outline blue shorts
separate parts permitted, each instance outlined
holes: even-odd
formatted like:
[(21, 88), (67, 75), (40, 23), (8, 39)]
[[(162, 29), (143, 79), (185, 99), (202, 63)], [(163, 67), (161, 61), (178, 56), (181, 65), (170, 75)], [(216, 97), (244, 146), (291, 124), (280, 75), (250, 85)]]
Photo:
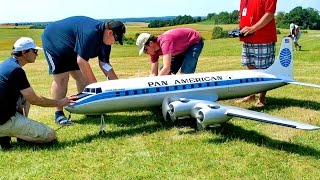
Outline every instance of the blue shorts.
[(54, 56), (52, 52), (51, 54), (48, 49), (44, 48), (44, 52), (49, 68), (49, 74), (58, 74), (66, 72), (78, 70), (80, 69), (77, 63), (77, 57), (73, 55), (73, 56), (66, 57), (62, 57)]
[(181, 53), (180, 54), (173, 57), (172, 56), (171, 65), (171, 72), (172, 74), (176, 74), (179, 70), (181, 66), (181, 73), (185, 74), (189, 74), (194, 73), (197, 65), (198, 59), (202, 51), (204, 44), (203, 40), (202, 39), (197, 43), (188, 48), (185, 52)]
[(275, 60), (275, 43), (259, 44), (244, 43), (243, 45), (242, 54), (242, 65), (245, 66), (250, 66), (250, 65), (254, 66), (258, 69), (263, 69), (267, 68), (272, 65)]

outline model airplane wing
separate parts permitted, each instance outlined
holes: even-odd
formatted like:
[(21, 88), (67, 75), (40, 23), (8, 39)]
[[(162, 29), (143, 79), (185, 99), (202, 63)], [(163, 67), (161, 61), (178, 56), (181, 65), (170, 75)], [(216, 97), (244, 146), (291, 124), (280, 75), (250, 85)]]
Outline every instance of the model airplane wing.
[(237, 109), (231, 108), (233, 109), (228, 109), (225, 114), (228, 116), (244, 118), (246, 119), (253, 120), (261, 122), (273, 124), (277, 125), (284, 126), (292, 128), (308, 130), (313, 130), (320, 129), (320, 127), (311, 125), (309, 124), (301, 123), (293, 121), (283, 118), (281, 118), (269, 115), (262, 113), (244, 109), (236, 108)]
[(186, 116), (197, 119), (197, 123), (203, 127), (219, 125), (229, 120), (233, 117), (238, 117), (251, 120), (272, 124), (293, 128), (300, 129), (309, 130), (313, 130), (320, 129), (320, 127), (311, 125), (309, 124), (301, 123), (286, 119), (273, 116), (258, 112), (240, 108), (220, 104), (212, 101), (192, 99), (185, 99), (180, 98), (180, 99), (170, 102), (167, 109), (168, 114), (162, 114), (167, 120), (169, 116), (173, 121), (180, 118), (186, 117)]

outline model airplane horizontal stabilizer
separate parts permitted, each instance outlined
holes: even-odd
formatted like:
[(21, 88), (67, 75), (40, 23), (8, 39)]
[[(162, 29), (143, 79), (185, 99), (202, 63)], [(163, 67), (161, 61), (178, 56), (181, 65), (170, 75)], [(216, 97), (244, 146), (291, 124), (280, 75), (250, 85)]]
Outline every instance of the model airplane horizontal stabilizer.
[(299, 82), (295, 81), (291, 81), (286, 83), (292, 84), (306, 86), (320, 88), (320, 85), (319, 85), (308, 83)]

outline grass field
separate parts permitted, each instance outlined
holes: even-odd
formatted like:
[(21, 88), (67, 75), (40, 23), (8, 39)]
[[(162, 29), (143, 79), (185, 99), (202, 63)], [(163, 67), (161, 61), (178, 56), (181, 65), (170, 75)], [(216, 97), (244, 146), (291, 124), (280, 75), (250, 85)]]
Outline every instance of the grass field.
[[(20, 144), (13, 139), (14, 148), (8, 151), (0, 151), (0, 179), (320, 179), (320, 131), (303, 131), (235, 118), (219, 128), (198, 132), (189, 127), (162, 125), (158, 123), (162, 117), (150, 111), (111, 113), (106, 116), (106, 136), (98, 136), (100, 117), (88, 117), (81, 115), (71, 115), (76, 125), (57, 130), (58, 142), (49, 146), (35, 146)], [(320, 126), (320, 90), (315, 88), (290, 85), (268, 92), (268, 106), (263, 109), (254, 108), (253, 103), (235, 104), (234, 100), (221, 101), (221, 103), (232, 105)], [(237, 38), (210, 40), (213, 25), (205, 24), (192, 24), (183, 26), (197, 29), (205, 39), (205, 46), (199, 60), (197, 72), (244, 69), (240, 64), (241, 58), (241, 44)], [(301, 42), (303, 51), (294, 51), (294, 75), (296, 80), (312, 83), (320, 84), (320, 31), (310, 31), (302, 35)], [(135, 45), (114, 45), (112, 49), (111, 62), (120, 78), (147, 76), (150, 68), (147, 56), (138, 56), (138, 51)], [(34, 64), (28, 64), (24, 68), (36, 93), (50, 98), (50, 89), (52, 77), (47, 74), (47, 66), (43, 53), (39, 51), (39, 56)], [(13, 43), (21, 36), (28, 36), (34, 38), (37, 44), (41, 45), (41, 30), (1, 27), (0, 32), (0, 61), (9, 57)], [(45, 123), (56, 129), (60, 128), (53, 121), (54, 109), (32, 106), (29, 117)], [(145, 24), (127, 24), (127, 37), (133, 37), (138, 32), (150, 32), (157, 35), (172, 27), (148, 29)], [(91, 64), (99, 81), (106, 80), (97, 66), (97, 60), (90, 60)], [(75, 82), (71, 79), (68, 95), (76, 94)], [(278, 37), (278, 41), (287, 34), (288, 30), (283, 29)], [(231, 29), (235, 26), (222, 26), (226, 29)], [(281, 43), (277, 43), (277, 52)]]

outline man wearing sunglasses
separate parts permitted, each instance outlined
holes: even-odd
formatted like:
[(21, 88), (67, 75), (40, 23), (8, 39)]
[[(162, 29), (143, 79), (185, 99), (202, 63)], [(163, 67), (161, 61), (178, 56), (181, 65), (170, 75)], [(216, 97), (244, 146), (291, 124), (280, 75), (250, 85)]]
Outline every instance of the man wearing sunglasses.
[[(176, 28), (167, 31), (157, 37), (147, 33), (141, 33), (138, 37), (136, 43), (138, 47), (140, 56), (143, 52), (150, 55), (151, 67), (151, 76), (163, 75), (176, 74), (181, 68), (181, 73), (186, 74), (194, 73), (196, 68), (199, 56), (203, 48), (204, 44), (199, 32), (193, 29), (187, 28)], [(163, 60), (162, 67), (158, 73), (158, 62), (159, 56), (163, 56)]]
[[(85, 86), (91, 83), (97, 82), (96, 78), (88, 61), (92, 58), (98, 57), (100, 68), (109, 80), (117, 79), (118, 78), (109, 61), (111, 49), (111, 45), (117, 42), (122, 45), (123, 43), (123, 37), (126, 30), (124, 24), (119, 21), (104, 22), (83, 16), (75, 16), (50, 23), (45, 29), (42, 36), (42, 40), (44, 51), (49, 67), (49, 74), (53, 74), (53, 80), (51, 88), (51, 94), (54, 99), (59, 99), (66, 96), (70, 74), (76, 81), (77, 89), (79, 94), (83, 90)], [(66, 118), (63, 112), (63, 108), (57, 107), (55, 114), (55, 123), (63, 125), (69, 125), (73, 123), (70, 120)]]
[(9, 58), (0, 64), (0, 139), (1, 148), (9, 148), (11, 147), (10, 143), (11, 137), (16, 137), (26, 141), (37, 143), (45, 143), (53, 141), (55, 138), (55, 133), (53, 129), (39, 122), (32, 120), (27, 117), (29, 112), (30, 104), (46, 107), (61, 107), (70, 105), (75, 102), (71, 99), (65, 97), (58, 100), (49, 99), (39, 96), (35, 93), (28, 80), (25, 71), (21, 68), (28, 63), (34, 63), (37, 56), (37, 51), (42, 48), (35, 45), (34, 41), (30, 38), (26, 37), (20, 37), (15, 43), (13, 47), (12, 57)]

